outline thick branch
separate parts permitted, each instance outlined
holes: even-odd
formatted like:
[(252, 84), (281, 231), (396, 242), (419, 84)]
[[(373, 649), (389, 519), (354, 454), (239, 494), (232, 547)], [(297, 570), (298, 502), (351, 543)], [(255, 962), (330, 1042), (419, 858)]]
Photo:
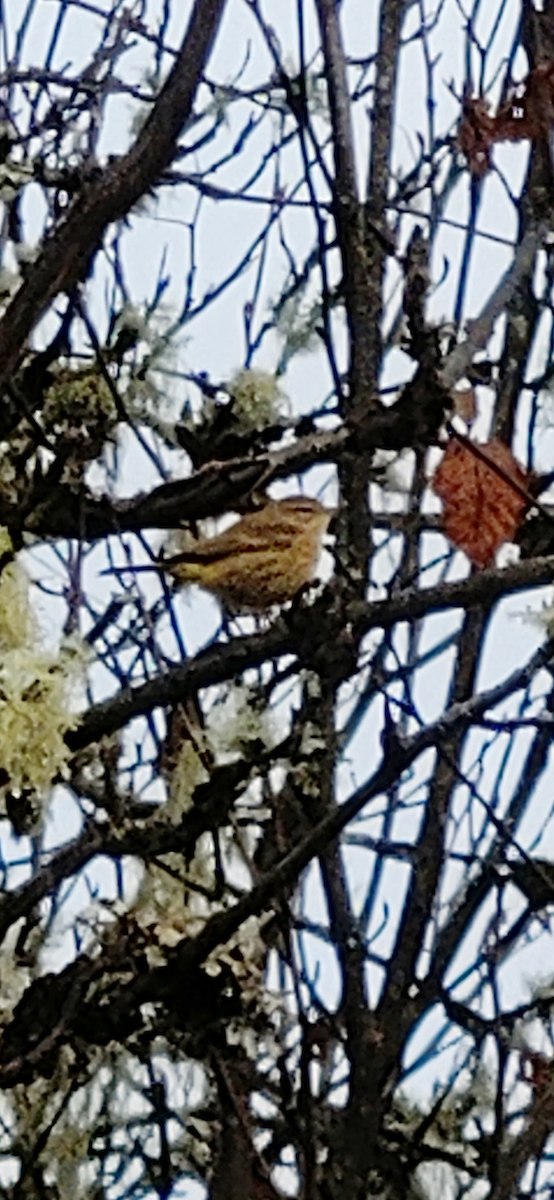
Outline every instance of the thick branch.
[[(317, 462), (339, 462), (348, 454), (359, 459), (362, 451), (368, 460), (374, 449), (399, 450), (417, 440), (429, 441), (435, 438), (442, 411), (427, 410), (412, 397), (412, 389), (409, 383), (395, 405), (361, 419), (352, 431), (343, 426), (333, 430), (314, 430), (308, 433), (300, 432), (294, 443), (254, 454), (245, 444), (244, 456), (221, 461), (208, 462), (191, 477), (163, 484), (148, 494), (122, 501), (96, 497), (84, 486), (78, 489), (64, 484), (52, 485), (46, 498), (41, 482), (37, 485), (40, 497), (35, 506), (29, 501), (28, 514), (22, 523), (19, 505), (0, 502), (0, 523), (12, 528), (22, 528), (41, 537), (72, 537), (93, 540), (115, 533), (135, 532), (150, 528), (172, 528), (232, 509), (254, 489), (267, 487), (271, 482), (302, 471)], [(364, 488), (367, 471), (364, 465)]]
[(52, 894), (61, 881), (74, 875), (84, 867), (94, 856), (102, 851), (104, 839), (104, 831), (98, 826), (85, 827), (79, 837), (61, 850), (28, 881), (11, 891), (3, 894), (0, 898), (0, 944), (10, 927), (20, 918), (28, 915), (43, 899)]
[(329, 93), (335, 161), (334, 211), (343, 264), (344, 292), (350, 339), (350, 407), (363, 402), (364, 409), (375, 404), (380, 353), (378, 331), (375, 326), (375, 311), (379, 293), (379, 279), (371, 281), (364, 226), (364, 212), (358, 196), (353, 130), (344, 51), (339, 21), (340, 9), (334, 0), (316, 0)]
[[(149, 1000), (162, 999), (175, 978), (175, 966), (179, 979), (188, 978), (219, 945), (224, 945), (248, 917), (264, 912), (284, 888), (293, 883), (315, 855), (321, 854), (325, 848), (369, 802), (392, 786), (423, 751), (449, 738), (453, 730), (460, 731), (517, 688), (526, 686), (532, 674), (549, 660), (547, 651), (539, 651), (527, 667), (514, 673), (503, 684), (465, 702), (452, 705), (439, 721), (402, 742), (395, 738), (390, 741), (387, 754), (371, 780), (365, 784), (343, 805), (333, 809), (231, 909), (213, 915), (197, 938), (184, 941), (176, 951), (176, 958), (169, 967), (150, 972), (136, 978), (105, 1006), (86, 1005), (91, 1020), (86, 1022), (100, 1042), (109, 1037), (125, 1034), (128, 1015), (136, 1012), (139, 1005)], [(83, 834), (74, 845), (61, 852), (38, 878), (45, 884), (49, 868), (60, 879), (60, 869), (70, 869), (69, 856), (73, 854), (76, 871), (96, 852), (116, 854), (138, 848), (134, 833), (103, 838), (98, 830)], [(40, 885), (32, 896), (33, 882), (22, 886), (14, 896), (5, 898), (6, 911), (2, 915), (6, 917), (11, 902), (10, 920), (27, 911), (31, 899), (37, 903), (41, 896)], [(0, 1086), (11, 1086), (31, 1064), (27, 1056), (4, 1065), (0, 1073)], [(162, 840), (155, 849), (165, 849), (164, 839), (179, 836), (179, 830), (162, 830), (158, 835)], [(41, 1054), (39, 1046), (33, 1053), (33, 1066), (40, 1070)], [(383, 1047), (383, 1055), (396, 1057), (398, 1047)], [(67, 1028), (60, 1024), (59, 1038), (67, 1039)], [(429, 1004), (429, 997), (422, 994), (420, 1006)], [(82, 1010), (79, 1014), (81, 1025), (87, 1013)], [(44, 1051), (50, 1053), (53, 1048), (50, 1041)]]
[[(248, 917), (266, 912), (281, 891), (293, 883), (315, 855), (321, 854), (325, 848), (370, 801), (388, 789), (425, 749), (439, 744), (452, 730), (468, 725), (516, 687), (525, 685), (528, 675), (540, 665), (538, 655), (525, 670), (515, 673), (502, 685), (461, 704), (454, 704), (439, 721), (402, 742), (395, 740), (389, 745), (389, 752), (371, 780), (360, 788), (344, 805), (332, 809), (275, 867), (268, 871), (238, 903), (228, 910), (214, 914), (196, 939), (181, 942), (170, 966), (140, 975), (111, 998), (109, 1005), (93, 1003), (79, 1012), (80, 1025), (86, 1020), (87, 1027), (101, 1043), (106, 1037), (125, 1036), (128, 1015), (136, 1012), (139, 1006), (149, 1000), (163, 999), (176, 978), (191, 978), (211, 952), (228, 941)], [(0, 1071), (0, 1087), (12, 1086), (29, 1063), (29, 1059), (6, 1064)], [(115, 842), (107, 839), (104, 852), (115, 852)], [(34, 1053), (33, 1064), (40, 1068), (40, 1047)], [(59, 1033), (66, 1039), (68, 1034), (64, 1027)], [(430, 998), (420, 1001), (427, 1004)]]
[(549, 227), (542, 223), (534, 227), (529, 228), (515, 252), (515, 257), (478, 318), (468, 322), (466, 328), (467, 339), (455, 347), (448, 357), (440, 373), (440, 383), (448, 392), (467, 373), (477, 352), (484, 349), (492, 332), (494, 323), (504, 312), (524, 280), (531, 275), (535, 257), (549, 232)]
[[(165, 674), (121, 692), (117, 695), (90, 708), (77, 729), (68, 733), (66, 741), (72, 750), (78, 750), (123, 727), (133, 718), (150, 712), (153, 708), (176, 703), (201, 688), (233, 678), (248, 668), (285, 655), (297, 654), (305, 660), (315, 653), (319, 644), (325, 645), (325, 619), (329, 611), (329, 593), (327, 592), (313, 605), (297, 612), (291, 620), (279, 619), (264, 633), (234, 639), (226, 645), (214, 644), (190, 661), (170, 670)], [(355, 628), (357, 638), (373, 628), (389, 628), (401, 620), (414, 621), (434, 611), (488, 604), (512, 592), (551, 583), (554, 573), (554, 555), (522, 562), (505, 569), (493, 569), (474, 574), (467, 579), (401, 595), (392, 599), (363, 604), (356, 602), (349, 606), (345, 614), (345, 622)]]
[[(62, 882), (77, 874), (96, 855), (117, 859), (129, 855), (147, 862), (171, 852), (180, 853), (186, 862), (192, 859), (197, 841), (207, 829), (216, 827), (224, 823), (232, 806), (251, 772), (253, 764), (243, 759), (238, 762), (215, 769), (209, 781), (195, 789), (193, 809), (183, 817), (180, 825), (149, 821), (139, 825), (115, 830), (106, 823), (88, 825), (76, 839), (55, 853), (39, 867), (32, 878), (0, 896), (0, 944), (14, 923), (30, 914), (43, 899), (54, 894)], [(273, 754), (269, 753), (257, 760), (257, 767), (273, 762)]]

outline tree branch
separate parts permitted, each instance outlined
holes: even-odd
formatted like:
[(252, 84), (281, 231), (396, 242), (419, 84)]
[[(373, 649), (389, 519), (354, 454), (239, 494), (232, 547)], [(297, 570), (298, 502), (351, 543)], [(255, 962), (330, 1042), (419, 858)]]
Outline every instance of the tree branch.
[(492, 332), (494, 323), (505, 310), (524, 279), (531, 274), (535, 257), (551, 230), (548, 224), (541, 223), (529, 228), (515, 252), (514, 259), (487, 303), (485, 304), (479, 317), (467, 322), (466, 329), (467, 336), (465, 341), (457, 345), (447, 357), (439, 375), (440, 383), (449, 392), (469, 369), (477, 352), (483, 350)]
[(130, 151), (99, 174), (73, 203), (65, 219), (47, 238), (37, 261), (29, 270), (26, 278), (0, 321), (0, 388), (16, 365), (35, 325), (58, 293), (69, 290), (86, 275), (107, 226), (125, 216), (143, 195), (154, 187), (174, 157), (177, 140), (191, 114), (194, 97), (200, 83), (223, 12), (225, 0), (196, 0), (181, 50), (156, 103)]
[[(225, 681), (262, 662), (290, 654), (298, 655), (303, 661), (309, 661), (323, 638), (323, 623), (329, 612), (329, 593), (325, 592), (319, 600), (287, 618), (280, 618), (265, 632), (234, 639), (226, 645), (215, 644), (200, 652), (195, 658), (135, 687), (126, 689), (109, 699), (89, 708), (78, 727), (66, 734), (67, 744), (76, 751), (121, 728), (129, 721), (158, 707), (177, 703), (200, 688)], [(387, 629), (401, 620), (414, 621), (434, 611), (491, 604), (499, 598), (516, 591), (551, 583), (554, 575), (554, 555), (518, 563), (505, 569), (492, 569), (477, 573), (464, 580), (439, 585), (428, 589), (411, 591), (392, 599), (367, 603), (353, 602), (344, 613), (345, 624), (354, 628), (356, 639), (374, 628)]]

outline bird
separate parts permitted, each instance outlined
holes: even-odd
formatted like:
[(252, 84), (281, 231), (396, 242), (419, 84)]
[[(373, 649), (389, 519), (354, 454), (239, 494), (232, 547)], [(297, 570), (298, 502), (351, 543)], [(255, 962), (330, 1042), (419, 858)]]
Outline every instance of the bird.
[[(214, 594), (231, 615), (243, 613), (262, 614), (272, 607), (293, 599), (303, 588), (313, 581), (321, 551), (323, 538), (337, 510), (325, 508), (317, 499), (303, 496), (294, 496), (279, 500), (269, 499), (261, 508), (245, 514), (237, 522), (220, 534), (210, 537), (200, 537), (172, 556), (158, 559), (152, 566), (136, 566), (133, 571), (154, 570), (170, 573), (179, 585), (197, 584)], [(130, 568), (111, 568), (108, 573), (122, 573)]]

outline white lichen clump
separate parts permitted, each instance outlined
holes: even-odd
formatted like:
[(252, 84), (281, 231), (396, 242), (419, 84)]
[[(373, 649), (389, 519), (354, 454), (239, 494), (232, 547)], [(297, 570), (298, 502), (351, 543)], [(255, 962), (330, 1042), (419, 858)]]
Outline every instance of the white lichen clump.
[(238, 372), (226, 386), (233, 405), (233, 414), (243, 429), (260, 430), (277, 421), (286, 412), (286, 399), (280, 387), (276, 376), (257, 369), (246, 369)]
[[(5, 810), (6, 795), (29, 792), (40, 807), (47, 795), (56, 776), (62, 773), (71, 753), (64, 740), (66, 732), (77, 724), (77, 715), (70, 711), (69, 702), (77, 664), (73, 655), (56, 655), (46, 652), (30, 600), (28, 576), (20, 565), (15, 560), (5, 566), (0, 576), (0, 805)], [(11, 541), (6, 530), (0, 527), (0, 556), (12, 553)]]
[[(197, 937), (212, 915), (227, 908), (228, 899), (218, 895), (217, 867), (212, 833), (203, 833), (197, 840), (194, 853), (183, 871), (182, 855), (168, 854), (147, 866), (132, 911), (137, 921), (149, 934), (149, 958), (154, 965), (162, 961), (167, 948), (176, 946), (186, 937)], [(278, 740), (278, 729), (274, 717), (255, 690), (243, 686), (231, 685), (210, 711), (202, 737), (205, 751), (216, 764), (232, 761), (255, 746), (274, 746)], [(265, 955), (265, 947), (260, 919), (253, 917), (242, 925), (226, 944), (207, 957), (206, 970), (211, 974), (218, 974), (224, 964), (230, 969), (248, 1001), (261, 1000)], [(192, 740), (184, 736), (170, 755), (166, 756), (163, 769), (168, 788), (168, 799), (160, 817), (177, 824), (195, 805), (195, 789), (208, 780), (208, 773)], [(245, 831), (235, 829), (235, 814), (232, 807), (218, 834), (219, 849), (230, 877), (239, 883), (250, 870), (250, 859), (254, 846), (248, 847)], [(259, 802), (252, 807), (253, 827), (259, 807)], [(247, 788), (242, 801), (248, 810)]]
[(275, 715), (268, 707), (262, 694), (240, 683), (229, 687), (221, 698), (216, 701), (207, 717), (207, 728), (214, 754), (219, 762), (226, 762), (240, 759), (248, 749), (249, 744), (260, 742), (269, 750), (278, 742), (279, 730)]

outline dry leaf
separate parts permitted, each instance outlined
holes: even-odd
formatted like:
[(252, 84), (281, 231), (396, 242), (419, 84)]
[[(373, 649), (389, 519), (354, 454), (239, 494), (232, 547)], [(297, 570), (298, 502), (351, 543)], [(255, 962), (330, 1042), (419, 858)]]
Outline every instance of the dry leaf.
[[(454, 545), (463, 550), (476, 566), (484, 567), (492, 561), (498, 548), (505, 542), (513, 539), (527, 507), (527, 501), (505, 480), (456, 438), (452, 438), (447, 446), (442, 460), (433, 478), (433, 489), (443, 502), (445, 532)], [(520, 487), (525, 487), (527, 479), (526, 473), (503, 442), (494, 440), (479, 446), (479, 450), (500, 467)]]
[(458, 133), (458, 143), (468, 163), (469, 168), (472, 174), (480, 177), (486, 174), (491, 164), (491, 149), (496, 139), (496, 129), (495, 118), (491, 117), (488, 104), (482, 96), (475, 97), (465, 96), (463, 104), (463, 114)]
[(500, 109), (495, 120), (496, 130), (496, 140), (519, 140), (523, 138), (529, 138), (533, 140), (542, 135), (548, 137), (554, 118), (554, 63), (546, 62), (537, 65), (530, 73), (525, 80), (513, 89), (506, 104)]
[(495, 116), (491, 115), (488, 104), (482, 96), (472, 97), (466, 94), (463, 101), (463, 114), (458, 133), (458, 143), (467, 160), (471, 173), (479, 178), (485, 175), (491, 164), (491, 152), (493, 144), (498, 141), (535, 140), (540, 137), (548, 138), (554, 122), (554, 62), (544, 62), (537, 65), (522, 82), (514, 86)]

